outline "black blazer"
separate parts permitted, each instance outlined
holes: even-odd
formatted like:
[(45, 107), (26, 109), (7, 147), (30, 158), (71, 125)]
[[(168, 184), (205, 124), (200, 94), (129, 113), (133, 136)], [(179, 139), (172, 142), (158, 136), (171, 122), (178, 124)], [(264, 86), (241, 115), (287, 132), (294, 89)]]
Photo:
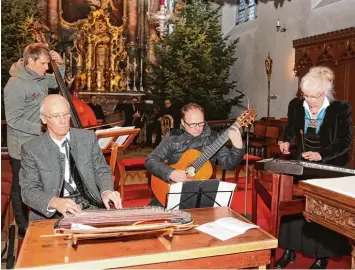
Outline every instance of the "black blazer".
[[(324, 120), (319, 132), (320, 137), (321, 149), (320, 154), (322, 158), (321, 163), (347, 167), (350, 159), (349, 152), (351, 148), (352, 138), (352, 129), (351, 106), (349, 103), (342, 101), (332, 101), (327, 108)], [(304, 130), (305, 120), (305, 111), (303, 104), (304, 99), (295, 98), (289, 103), (288, 112), (288, 123), (285, 129), (284, 140), (292, 145), (297, 144), (297, 150), (294, 159), (300, 159), (302, 151), (300, 129)]]

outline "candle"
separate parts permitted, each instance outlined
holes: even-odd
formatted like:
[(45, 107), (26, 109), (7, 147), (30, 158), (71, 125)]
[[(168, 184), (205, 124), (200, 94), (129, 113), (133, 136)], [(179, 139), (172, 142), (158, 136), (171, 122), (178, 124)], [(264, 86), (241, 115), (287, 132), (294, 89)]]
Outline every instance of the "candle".
[(141, 75), (143, 72), (143, 58), (141, 56)]
[(278, 18), (277, 25), (278, 26), (280, 26), (280, 20)]
[(136, 68), (136, 58), (134, 58), (134, 71)]

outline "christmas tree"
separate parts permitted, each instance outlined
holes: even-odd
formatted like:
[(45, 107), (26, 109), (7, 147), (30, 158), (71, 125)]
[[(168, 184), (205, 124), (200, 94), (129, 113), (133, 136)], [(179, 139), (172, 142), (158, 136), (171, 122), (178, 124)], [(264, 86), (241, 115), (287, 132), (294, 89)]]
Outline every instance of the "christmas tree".
[(10, 77), (9, 70), (12, 64), (22, 57), (23, 51), (26, 45), (34, 41), (33, 35), (25, 30), (24, 26), (27, 20), (32, 17), (37, 17), (40, 13), (35, 0), (1, 0), (1, 72), (2, 90)]
[(202, 106), (205, 111), (205, 116), (207, 120), (223, 119), (227, 118), (232, 106), (238, 103), (238, 99), (225, 99), (225, 96), (229, 94), (231, 90), (235, 88), (235, 81), (229, 81), (229, 72), (230, 68), (237, 59), (234, 57), (237, 40), (228, 43), (228, 37), (222, 38), (221, 26), (218, 20), (219, 16), (219, 10), (211, 7), (206, 1), (198, 0), (194, 0), (189, 2), (181, 11), (178, 22), (175, 24), (173, 33), (165, 37), (158, 42), (155, 47), (155, 53), (156, 61), (149, 65), (149, 72), (147, 76), (149, 89), (157, 99), (171, 98), (182, 104), (186, 104), (190, 102), (194, 102)]

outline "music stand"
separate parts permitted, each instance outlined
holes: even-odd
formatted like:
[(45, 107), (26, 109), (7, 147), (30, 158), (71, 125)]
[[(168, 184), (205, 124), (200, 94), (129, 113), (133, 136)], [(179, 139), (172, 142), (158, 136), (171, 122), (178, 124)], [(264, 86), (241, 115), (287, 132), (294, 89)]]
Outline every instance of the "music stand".
[[(138, 128), (134, 128), (130, 129), (122, 128), (123, 129), (109, 130), (111, 129), (105, 130), (98, 130), (96, 131), (96, 135), (99, 140), (105, 138), (107, 139), (107, 143), (105, 140), (105, 145), (102, 147), (100, 146), (103, 153), (110, 153), (112, 148), (113, 143), (117, 143), (119, 144), (118, 148), (118, 152), (125, 150), (131, 143), (135, 137), (140, 131), (140, 129)], [(122, 142), (118, 142), (120, 137), (122, 138), (125, 137), (127, 138)]]
[(166, 196), (166, 207), (168, 210), (177, 209), (183, 209), (200, 208), (209, 207), (226, 206), (230, 206), (232, 200), (232, 196), (236, 187), (236, 183), (221, 182), (217, 179), (209, 179), (211, 180), (191, 181), (187, 181), (179, 183), (173, 184), (170, 187), (170, 192)]

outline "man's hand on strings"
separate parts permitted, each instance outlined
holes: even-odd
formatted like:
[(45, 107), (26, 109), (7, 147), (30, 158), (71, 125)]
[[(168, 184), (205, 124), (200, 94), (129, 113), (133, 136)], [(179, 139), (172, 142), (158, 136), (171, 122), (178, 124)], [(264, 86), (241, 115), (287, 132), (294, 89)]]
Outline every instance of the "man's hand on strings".
[(239, 148), (243, 148), (243, 141), (239, 130), (240, 129), (232, 127), (234, 128), (230, 128), (228, 132), (228, 135), (234, 147)]
[(62, 65), (63, 63), (62, 57), (59, 55), (60, 54), (54, 51), (50, 51), (50, 55), (52, 60), (55, 61), (57, 65)]
[(286, 142), (282, 143), (279, 145), (281, 153), (284, 154), (288, 155), (289, 154), (290, 154), (289, 150), (290, 146), (290, 143), (289, 142)]
[(322, 160), (322, 159), (321, 155), (317, 152), (316, 152), (308, 151), (310, 152), (306, 152), (302, 153), (302, 157), (307, 160), (312, 161), (318, 161)]
[(182, 170), (174, 170), (170, 175), (170, 177), (169, 177), (172, 181), (177, 182), (182, 182), (188, 180), (187, 174), (186, 171)]
[(48, 209), (55, 209), (59, 212), (65, 217), (69, 216), (67, 215), (70, 214), (71, 214), (75, 216), (81, 213), (82, 211), (80, 205), (76, 204), (73, 199), (67, 198), (62, 198), (54, 197), (50, 202)]
[(110, 209), (110, 205), (109, 203), (111, 200), (116, 209), (122, 208), (122, 204), (120, 194), (118, 191), (104, 191), (102, 195), (102, 200), (106, 208), (107, 209), (109, 210)]

